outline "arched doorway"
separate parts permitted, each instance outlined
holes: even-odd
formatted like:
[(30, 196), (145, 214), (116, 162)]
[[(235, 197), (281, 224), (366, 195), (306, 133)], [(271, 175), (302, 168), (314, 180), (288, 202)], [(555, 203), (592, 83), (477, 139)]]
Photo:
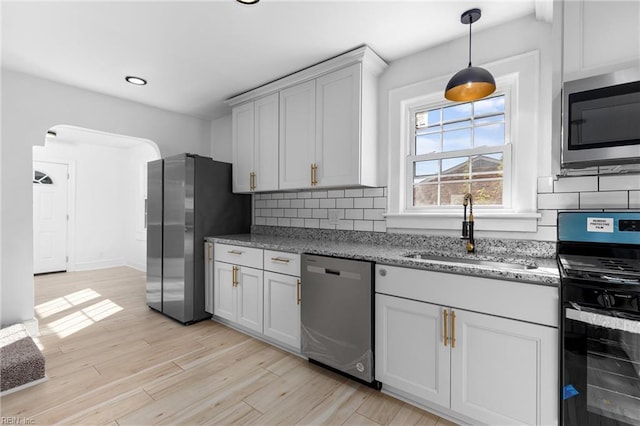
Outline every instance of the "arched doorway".
[[(146, 264), (146, 224), (145, 220), (146, 180), (146, 162), (161, 158), (157, 144), (149, 140), (59, 124), (51, 128), (46, 137), (44, 146), (33, 147), (34, 173), (34, 274), (64, 270), (71, 271), (97, 269), (125, 265), (144, 271)], [(36, 183), (36, 171), (48, 176), (47, 170), (62, 170), (64, 167), (67, 172), (65, 201), (61, 190), (42, 198), (41, 193), (47, 189), (54, 188), (55, 184)], [(43, 223), (43, 218), (49, 219), (54, 213), (59, 216), (54, 221), (56, 227), (52, 230), (49, 223)], [(55, 181), (60, 182), (59, 189), (63, 181), (61, 171)]]

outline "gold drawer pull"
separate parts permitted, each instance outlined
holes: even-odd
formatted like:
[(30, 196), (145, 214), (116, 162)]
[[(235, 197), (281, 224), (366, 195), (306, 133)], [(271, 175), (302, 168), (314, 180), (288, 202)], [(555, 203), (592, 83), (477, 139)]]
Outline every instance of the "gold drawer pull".
[(211, 261), (212, 259), (211, 253), (212, 245), (209, 244), (207, 247), (208, 257), (208, 261)]
[(230, 254), (241, 255), (244, 253), (242, 251), (236, 250), (231, 250), (227, 252)]
[(290, 259), (278, 257), (273, 257), (270, 259), (274, 262), (290, 263)]
[(251, 191), (255, 190), (256, 186), (255, 182), (256, 174), (253, 172), (251, 172), (250, 175), (250, 189)]
[(447, 326), (448, 318), (448, 314), (447, 309), (443, 309), (443, 313), (444, 321), (443, 319), (444, 337), (444, 346), (446, 346), (448, 345)]
[(301, 282), (299, 278), (297, 281), (296, 289), (297, 295), (297, 304), (300, 305), (301, 301)]

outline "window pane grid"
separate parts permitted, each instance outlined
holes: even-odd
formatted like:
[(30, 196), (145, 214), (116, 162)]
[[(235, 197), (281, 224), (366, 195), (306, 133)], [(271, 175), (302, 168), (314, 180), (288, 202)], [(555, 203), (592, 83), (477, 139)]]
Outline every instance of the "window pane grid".
[(442, 206), (460, 204), (465, 193), (470, 192), (478, 200), (477, 204), (492, 205), (502, 205), (504, 168), (505, 130), (505, 95), (500, 95), (495, 97), (462, 104), (450, 105), (418, 111), (414, 113), (415, 125), (411, 161), (413, 165), (413, 207)]

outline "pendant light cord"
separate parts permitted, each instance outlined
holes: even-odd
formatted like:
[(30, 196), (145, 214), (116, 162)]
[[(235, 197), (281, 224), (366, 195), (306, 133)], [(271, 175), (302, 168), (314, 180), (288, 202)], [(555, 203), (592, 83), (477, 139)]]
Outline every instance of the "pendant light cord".
[(470, 17), (469, 28), (469, 60), (468, 67), (470, 67), (472, 66), (471, 59), (471, 28), (473, 19), (471, 18)]

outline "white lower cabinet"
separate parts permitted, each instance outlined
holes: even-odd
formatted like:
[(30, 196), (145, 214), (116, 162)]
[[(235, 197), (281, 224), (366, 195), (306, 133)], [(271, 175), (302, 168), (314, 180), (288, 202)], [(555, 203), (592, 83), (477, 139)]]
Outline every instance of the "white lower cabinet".
[[(300, 254), (289, 253), (216, 243), (206, 242), (205, 247), (205, 276), (207, 280), (205, 285), (206, 305), (212, 307), (210, 312), (217, 318), (224, 320), (232, 325), (237, 324), (241, 330), (255, 332), (254, 335), (284, 346), (296, 352), (300, 352)], [(209, 257), (213, 246), (213, 260)]]
[(300, 346), (300, 281), (299, 277), (264, 271), (264, 334), (269, 337), (299, 350)]
[(263, 329), (263, 271), (257, 269), (215, 261), (213, 278), (213, 314), (217, 316), (239, 324), (252, 330), (262, 333)]
[[(408, 275), (402, 271), (406, 268), (384, 267), (384, 277), (377, 276), (377, 291), (398, 290), (399, 296), (377, 293), (375, 297), (376, 355), (376, 379), (386, 388), (418, 403), (473, 424), (528, 425), (557, 425), (557, 391), (558, 328), (473, 311), (473, 306), (454, 307), (433, 303), (416, 294), (411, 294), (415, 289), (431, 295), (439, 302), (458, 299), (466, 303), (460, 292), (465, 290), (464, 285), (454, 282), (462, 276), (413, 270)], [(521, 283), (499, 282), (495, 280), (481, 280), (474, 285), (487, 285), (486, 292), (503, 303), (529, 304), (538, 301), (502, 298), (494, 291), (505, 283), (517, 286)], [(545, 289), (538, 285), (543, 293), (539, 300), (544, 300)]]

